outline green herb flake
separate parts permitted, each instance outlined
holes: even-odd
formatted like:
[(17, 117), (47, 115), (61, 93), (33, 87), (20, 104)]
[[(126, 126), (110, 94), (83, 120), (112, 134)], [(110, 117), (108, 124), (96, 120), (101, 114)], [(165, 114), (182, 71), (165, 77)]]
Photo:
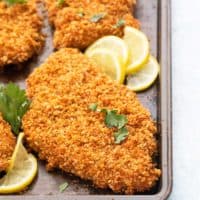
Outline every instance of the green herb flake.
[(126, 127), (122, 127), (122, 128), (118, 130), (118, 131), (114, 133), (115, 143), (115, 144), (119, 144), (126, 139), (129, 133), (128, 134), (128, 129)]
[(21, 4), (28, 2), (25, 0), (4, 0), (8, 5)]
[(61, 193), (65, 191), (69, 185), (66, 181), (65, 183), (63, 183), (59, 186), (59, 190)]
[(93, 111), (96, 111), (98, 106), (98, 104), (97, 103), (93, 103), (89, 105), (89, 109)]
[(13, 132), (17, 135), (19, 134), (21, 126), (21, 121), (23, 116), (27, 111), (29, 109), (30, 103), (30, 99), (29, 101), (25, 94), (25, 90), (20, 89), (19, 86), (16, 85), (12, 83), (10, 83), (5, 86), (1, 85), (0, 88), (0, 112), (1, 112), (4, 119), (5, 120), (10, 124)]
[(129, 135), (128, 130), (126, 127), (126, 125), (128, 122), (128, 120), (126, 116), (121, 114), (116, 113), (119, 111), (115, 110), (109, 110), (105, 108), (100, 109), (99, 107), (98, 109), (98, 104), (96, 103), (92, 103), (94, 104), (90, 104), (89, 109), (95, 112), (101, 112), (105, 114), (105, 118), (104, 121), (107, 127), (110, 128), (117, 128), (117, 132), (114, 133), (114, 136), (115, 144), (119, 144), (126, 139), (128, 135)]
[(106, 109), (104, 108), (102, 109), (97, 109), (97, 111), (107, 114), (107, 112), (110, 112)]
[(101, 13), (93, 15), (90, 19), (90, 21), (95, 23), (99, 21), (105, 17), (106, 15), (106, 13)]
[(119, 129), (125, 126), (128, 121), (125, 115), (123, 115), (117, 114), (117, 111), (115, 110), (110, 110), (112, 111), (108, 111), (105, 118), (105, 123), (107, 127), (112, 128), (110, 127), (115, 127)]
[(65, 0), (58, 0), (58, 6), (62, 6), (65, 2)]
[(124, 26), (126, 23), (127, 22), (123, 19), (122, 19), (118, 20), (118, 22), (113, 26), (116, 28), (118, 28)]
[(84, 12), (80, 12), (82, 11), (78, 12), (77, 14), (79, 17), (83, 17), (85, 15)]

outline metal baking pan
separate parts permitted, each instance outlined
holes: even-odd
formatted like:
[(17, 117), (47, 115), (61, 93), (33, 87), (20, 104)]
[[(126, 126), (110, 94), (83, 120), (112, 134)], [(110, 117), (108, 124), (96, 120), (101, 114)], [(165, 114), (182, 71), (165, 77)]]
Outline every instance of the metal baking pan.
[[(30, 200), (42, 200), (46, 199), (51, 200), (57, 199), (61, 200), (68, 199), (72, 200), (85, 199), (100, 199), (117, 200), (121, 199), (150, 200), (156, 200), (167, 199), (172, 187), (172, 132), (171, 115), (172, 111), (171, 94), (171, 39), (170, 35), (171, 31), (170, 20), (170, 0), (138, 0), (136, 10), (136, 17), (141, 21), (142, 29), (148, 36), (150, 40), (152, 54), (157, 57), (161, 65), (161, 71), (160, 76), (155, 85), (146, 91), (138, 94), (139, 97), (144, 106), (150, 109), (153, 118), (157, 121), (159, 133), (158, 139), (159, 143), (159, 155), (158, 160), (159, 166), (162, 170), (162, 175), (157, 185), (150, 191), (146, 193), (131, 195), (118, 195), (106, 190), (100, 190), (93, 188), (91, 184), (71, 175), (63, 174), (59, 171), (51, 173), (46, 172), (45, 167), (45, 163), (39, 161), (39, 172), (37, 177), (33, 184), (29, 187), (27, 191), (19, 195), (14, 195), (0, 196), (0, 199), (7, 200), (15, 199), (16, 200), (21, 200), (25, 199)], [(39, 56), (24, 64), (26, 66), (20, 71), (16, 71), (9, 69), (0, 75), (0, 82), (2, 83), (13, 82), (18, 83), (21, 87), (25, 88), (25, 80), (34, 68), (43, 62), (53, 50), (52, 43), (52, 32), (47, 20), (46, 19), (44, 31), (47, 35), (46, 45), (43, 51)], [(64, 193), (60, 194), (58, 186), (65, 181), (68, 181), (69, 185), (68, 189)]]

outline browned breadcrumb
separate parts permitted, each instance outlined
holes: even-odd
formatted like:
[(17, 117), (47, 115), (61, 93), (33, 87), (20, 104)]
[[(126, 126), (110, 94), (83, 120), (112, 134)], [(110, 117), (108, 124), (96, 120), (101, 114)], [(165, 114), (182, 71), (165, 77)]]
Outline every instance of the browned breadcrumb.
[(18, 64), (26, 61), (30, 58), (35, 54), (39, 52), (42, 47), (43, 41), (44, 41), (44, 37), (41, 33), (42, 22), (40, 17), (38, 16), (36, 8), (36, 4), (35, 0), (30, 0), (25, 4), (17, 4), (12, 6), (8, 6), (2, 1), (0, 1), (0, 70), (3, 66), (11, 64)]
[(15, 138), (12, 133), (11, 130), (10, 126), (5, 122), (0, 113), (0, 172), (5, 171), (6, 171), (9, 165), (9, 162), (11, 158), (12, 154), (14, 150), (15, 144)]
[[(133, 6), (133, 2), (129, 0), (118, 0), (114, 1), (106, 0), (83, 0), (79, 1), (65, 0), (64, 6), (58, 6), (57, 0), (45, 0), (47, 7), (49, 15), (50, 20), (55, 27), (54, 40), (54, 45), (56, 49), (67, 47), (73, 47), (81, 49), (85, 49), (87, 47), (96, 40), (106, 35), (113, 35), (122, 36), (123, 32), (124, 26), (116, 27), (117, 22), (122, 19), (126, 21), (126, 25), (132, 26), (138, 28), (139, 28), (139, 22), (132, 16)], [(106, 15), (103, 18), (97, 22), (91, 22), (91, 18), (96, 14), (102, 14), (102, 13)]]
[[(160, 177), (161, 171), (156, 166), (152, 159), (153, 154), (157, 152), (157, 146), (155, 136), (157, 130), (148, 110), (143, 107), (137, 98), (135, 93), (129, 90), (124, 86), (118, 84), (99, 71), (97, 65), (75, 49), (62, 49), (49, 57), (47, 61), (34, 71), (27, 80), (27, 94), (32, 100), (31, 108), (23, 118), (23, 125), (25, 136), (30, 147), (35, 151), (39, 153), (39, 158), (48, 162), (47, 167), (48, 170), (59, 168), (66, 172), (72, 173), (86, 180), (92, 181), (95, 186), (99, 188), (109, 188), (116, 192), (131, 194), (135, 192), (148, 190), (152, 188)], [(91, 103), (98, 103), (101, 108), (117, 109), (121, 113), (128, 117), (128, 126), (129, 136), (121, 145), (115, 145), (113, 136), (114, 130), (105, 126), (104, 119), (104, 114), (91, 111), (88, 107)]]

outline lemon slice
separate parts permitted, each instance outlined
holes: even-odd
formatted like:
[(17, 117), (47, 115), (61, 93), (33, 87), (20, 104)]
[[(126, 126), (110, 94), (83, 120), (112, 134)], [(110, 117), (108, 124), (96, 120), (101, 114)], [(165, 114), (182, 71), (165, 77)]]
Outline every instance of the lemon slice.
[(141, 91), (146, 89), (151, 86), (156, 79), (159, 73), (160, 69), (160, 67), (156, 59), (152, 56), (150, 56), (148, 62), (142, 68), (142, 69), (137, 72), (133, 74), (128, 76), (127, 79), (127, 87), (132, 90), (135, 91)]
[(114, 80), (115, 80), (119, 83), (123, 83), (125, 76), (125, 66), (122, 64), (121, 63), (118, 57), (117, 58), (114, 52), (113, 54), (113, 51), (106, 49), (102, 48), (98, 48), (87, 52), (86, 55), (95, 61), (101, 68), (103, 72), (104, 72)]
[(124, 41), (120, 38), (116, 36), (105, 36), (95, 42), (86, 50), (86, 54), (90, 54), (90, 51), (92, 51), (97, 48), (104, 48), (113, 51), (120, 60), (122, 60), (123, 64), (125, 65), (127, 63), (129, 55), (128, 47)]
[(0, 194), (7, 194), (19, 192), (25, 189), (33, 180), (37, 173), (37, 161), (35, 157), (31, 154), (28, 154), (22, 143), (23, 138), (24, 134), (20, 133), (18, 137), (17, 143), (12, 157), (11, 159), (11, 163), (7, 173), (4, 177), (0, 179)]
[(129, 57), (127, 65), (126, 73), (129, 74), (131, 74), (135, 72), (141, 68), (148, 60), (149, 54), (149, 49), (150, 49), (148, 40), (144, 33), (143, 33), (137, 29), (127, 26), (124, 30), (124, 38), (123, 38), (129, 49)]

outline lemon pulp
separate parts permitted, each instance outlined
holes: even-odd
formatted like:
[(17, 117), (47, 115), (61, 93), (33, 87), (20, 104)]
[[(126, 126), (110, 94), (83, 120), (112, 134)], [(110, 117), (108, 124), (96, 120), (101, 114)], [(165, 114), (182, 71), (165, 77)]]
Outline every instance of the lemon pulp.
[(131, 74), (142, 68), (143, 65), (148, 61), (149, 53), (150, 49), (148, 40), (145, 34), (137, 29), (127, 26), (124, 30), (124, 38), (123, 38), (129, 49), (129, 57), (127, 65), (126, 72), (127, 74)]
[(152, 85), (156, 79), (159, 73), (160, 69), (160, 67), (156, 59), (152, 56), (150, 56), (148, 61), (142, 68), (142, 69), (133, 74), (128, 76), (127, 79), (127, 87), (132, 90), (135, 91), (141, 91), (146, 89)]
[(11, 163), (6, 175), (2, 178), (0, 180), (0, 194), (7, 194), (19, 192), (25, 189), (33, 180), (37, 173), (37, 161), (35, 157), (31, 154), (28, 154), (22, 143), (22, 142), (24, 135), (23, 133), (20, 133), (18, 137), (17, 143), (12, 157), (11, 159)]
[(102, 48), (107, 49), (111, 51), (116, 54), (117, 57), (121, 60), (123, 65), (127, 64), (128, 59), (129, 55), (128, 47), (124, 41), (120, 38), (116, 36), (112, 36), (112, 35), (110, 36), (106, 36), (101, 38), (95, 42), (86, 50), (86, 54), (91, 54), (89, 53), (95, 49), (100, 48)]
[(115, 80), (119, 83), (123, 83), (125, 76), (125, 67), (121, 62), (119, 58), (112, 51), (105, 48), (98, 48), (86, 53), (87, 56), (94, 60), (101, 69), (104, 72), (114, 80)]

